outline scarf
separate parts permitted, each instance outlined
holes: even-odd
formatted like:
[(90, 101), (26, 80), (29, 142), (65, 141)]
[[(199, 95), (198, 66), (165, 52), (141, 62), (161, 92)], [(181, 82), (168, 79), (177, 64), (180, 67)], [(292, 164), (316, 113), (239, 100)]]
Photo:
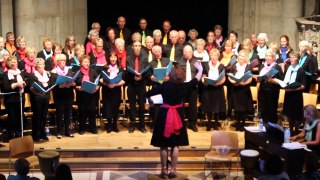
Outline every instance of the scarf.
[(73, 59), (71, 58), (75, 57), (75, 53), (74, 50), (71, 50), (67, 49), (67, 53), (69, 57), (69, 59)]
[(305, 124), (305, 138), (307, 142), (310, 142), (312, 139), (312, 130), (318, 123), (318, 119), (317, 119), (313, 120), (313, 121), (311, 125), (308, 123)]
[(216, 39), (216, 42), (219, 47), (220, 47), (221, 41), (222, 43), (223, 37), (221, 35), (219, 39)]
[(226, 53), (224, 50), (222, 54), (223, 54), (223, 58), (220, 60), (221, 61), (219, 62), (225, 66), (227, 66), (231, 59), (234, 54), (232, 51), (230, 53)]
[(180, 129), (182, 128), (182, 124), (180, 116), (177, 110), (175, 109), (182, 107), (183, 105), (184, 104), (180, 104), (172, 106), (167, 104), (163, 104), (162, 107), (168, 109), (166, 119), (164, 133), (164, 137), (168, 138), (172, 135), (171, 134), (179, 135), (180, 133)]
[(69, 68), (66, 66), (65, 65), (63, 69), (62, 69), (58, 66), (56, 66), (55, 69), (57, 74), (60, 75), (66, 76), (68, 72)]
[(86, 45), (86, 54), (88, 55), (95, 47), (91, 41), (89, 41)]
[(20, 60), (24, 60), (26, 56), (26, 48), (22, 49), (18, 48), (20, 49), (17, 49), (17, 51), (20, 57)]
[(45, 61), (46, 60), (51, 57), (52, 57), (53, 53), (52, 49), (51, 49), (49, 54), (46, 53), (48, 52), (44, 49), (43, 48), (43, 53), (45, 57)]
[(288, 48), (289, 47), (281, 47), (281, 52), (280, 50), (282, 60), (285, 61), (287, 58), (287, 53), (286, 55)]
[(299, 60), (299, 65), (301, 68), (304, 64), (307, 58), (307, 53), (305, 53), (303, 57), (302, 55)]
[(80, 65), (80, 63), (77, 57), (78, 56), (74, 56), (73, 58), (76, 64), (79, 65)]
[(96, 49), (93, 49), (93, 53), (96, 58), (96, 64), (107, 64), (105, 55), (105, 51), (104, 50), (100, 52), (97, 52)]
[(257, 49), (258, 55), (260, 59), (264, 59), (265, 57), (265, 55), (267, 48), (266, 44), (264, 47), (261, 48), (258, 44)]
[[(14, 69), (9, 69), (8, 72), (8, 79), (11, 80), (15, 79), (14, 76), (16, 76), (17, 80), (17, 82), (22, 82), (23, 80), (20, 74), (21, 74), (21, 71), (19, 69), (13, 70)], [(19, 93), (23, 93), (24, 92), (24, 88), (19, 87)]]
[(1, 65), (4, 69), (4, 72), (7, 72), (8, 70), (4, 61), (3, 62), (2, 60)]
[(286, 73), (284, 80), (285, 83), (289, 83), (290, 84), (296, 81), (297, 71), (299, 70), (300, 66), (297, 64), (293, 65), (290, 65)]
[(272, 69), (276, 64), (276, 62), (274, 62), (269, 65), (268, 65), (266, 61), (264, 62), (264, 66), (261, 70), (259, 74), (259, 76), (263, 76), (264, 75)]
[(35, 71), (34, 62), (33, 63), (34, 59), (33, 57), (33, 59), (27, 58), (24, 59), (25, 65), (25, 71), (28, 73), (33, 73)]
[(49, 78), (47, 73), (44, 71), (43, 71), (42, 75), (36, 70), (35, 69), (34, 74), (37, 78), (38, 80), (38, 81), (42, 83), (44, 87), (47, 87), (48, 85)]
[(126, 51), (124, 51), (124, 52), (120, 54), (120, 52), (119, 54), (117, 50), (116, 53), (121, 64), (121, 67), (124, 69), (126, 69)]
[(236, 71), (237, 71), (235, 75), (235, 77), (240, 78), (244, 75), (247, 64), (248, 63), (246, 63), (242, 65), (239, 64), (241, 63), (236, 63)]
[(216, 80), (214, 79), (217, 79), (219, 76), (219, 70), (218, 68), (220, 64), (219, 60), (214, 67), (214, 65), (213, 65), (211, 61), (207, 64), (209, 64), (209, 67), (208, 78)]
[(111, 63), (108, 67), (108, 72), (110, 72), (110, 73), (109, 75), (110, 79), (112, 79), (117, 76), (117, 74), (119, 71), (117, 64), (113, 65)]
[(85, 69), (85, 68), (81, 66), (80, 69), (81, 73), (83, 73), (82, 84), (85, 80), (86, 81), (90, 82), (89, 71), (90, 68)]

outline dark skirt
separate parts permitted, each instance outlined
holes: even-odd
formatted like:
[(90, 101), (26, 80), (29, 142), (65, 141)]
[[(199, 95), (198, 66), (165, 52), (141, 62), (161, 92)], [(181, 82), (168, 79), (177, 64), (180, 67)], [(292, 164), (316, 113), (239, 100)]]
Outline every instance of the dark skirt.
[(121, 101), (121, 87), (119, 86), (111, 89), (106, 86), (103, 86), (102, 88), (103, 110), (103, 114), (105, 118), (110, 118), (117, 117), (119, 113), (119, 108)]
[(303, 119), (303, 100), (302, 91), (293, 91), (291, 92), (286, 92), (285, 95), (284, 100), (284, 104), (283, 113), (288, 117), (290, 121), (296, 121), (301, 122)]
[(252, 111), (253, 107), (252, 97), (250, 87), (249, 85), (244, 86), (238, 85), (240, 86), (233, 86), (233, 91), (232, 95), (234, 103), (234, 109), (235, 111), (250, 112)]
[(212, 86), (207, 86), (205, 89), (204, 94), (202, 100), (203, 109), (205, 112), (220, 113), (225, 113), (226, 111), (226, 101), (223, 86), (216, 87)]
[(189, 145), (188, 136), (186, 126), (186, 124), (184, 120), (184, 109), (182, 108), (178, 108), (177, 110), (181, 118), (183, 127), (181, 128), (180, 133), (179, 135), (172, 134), (169, 138), (164, 137), (164, 131), (166, 122), (166, 118), (168, 109), (167, 108), (163, 108), (161, 107), (157, 120), (156, 120), (152, 138), (151, 141), (151, 145), (158, 147), (170, 147), (181, 146), (185, 146)]
[(269, 122), (276, 123), (278, 120), (277, 116), (277, 112), (279, 93), (279, 89), (275, 90), (266, 90), (260, 89), (258, 94), (259, 98), (259, 108), (261, 111), (261, 115), (264, 121), (265, 122)]

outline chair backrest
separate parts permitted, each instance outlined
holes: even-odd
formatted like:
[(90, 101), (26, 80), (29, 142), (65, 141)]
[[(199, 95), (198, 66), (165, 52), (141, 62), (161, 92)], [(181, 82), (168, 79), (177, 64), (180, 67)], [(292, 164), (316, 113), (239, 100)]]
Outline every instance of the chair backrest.
[(211, 138), (211, 149), (212, 149), (216, 146), (225, 145), (231, 147), (233, 149), (238, 149), (238, 142), (239, 142), (238, 138), (238, 134), (237, 132), (225, 131), (213, 131)]
[(303, 105), (305, 106), (310, 104), (313, 105), (315, 105), (316, 107), (317, 103), (317, 94), (305, 93), (303, 93)]
[(280, 89), (278, 102), (279, 104), (283, 104), (284, 102), (285, 90), (284, 89)]
[(25, 158), (29, 156), (34, 154), (34, 143), (32, 138), (29, 134), (29, 136), (27, 136), (16, 138), (9, 140), (10, 157), (13, 158)]
[(258, 100), (258, 88), (255, 86), (250, 86), (250, 88), (252, 96), (252, 100), (257, 102)]

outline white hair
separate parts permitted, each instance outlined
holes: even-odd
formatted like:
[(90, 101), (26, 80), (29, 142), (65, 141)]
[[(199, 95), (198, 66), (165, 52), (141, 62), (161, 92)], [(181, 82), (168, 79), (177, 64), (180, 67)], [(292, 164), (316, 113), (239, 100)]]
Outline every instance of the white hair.
[(162, 30), (156, 29), (153, 31), (153, 35), (160, 34), (161, 35), (162, 34), (161, 31)]
[(266, 33), (259, 33), (258, 37), (257, 35), (257, 40), (262, 39), (264, 39), (266, 43), (267, 41), (268, 43), (268, 38)]
[(309, 42), (307, 40), (303, 40), (299, 42), (299, 46), (303, 46), (307, 48), (309, 47)]
[(124, 46), (125, 42), (122, 38), (117, 38), (115, 41), (115, 45), (122, 44), (123, 44)]

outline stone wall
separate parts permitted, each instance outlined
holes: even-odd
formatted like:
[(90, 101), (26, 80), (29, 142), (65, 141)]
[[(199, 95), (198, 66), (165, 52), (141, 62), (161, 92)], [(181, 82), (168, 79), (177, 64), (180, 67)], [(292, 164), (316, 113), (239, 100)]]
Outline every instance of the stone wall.
[(229, 0), (229, 31), (233, 30), (239, 33), (239, 42), (242, 42), (243, 39), (249, 38), (251, 33), (257, 33), (264, 32), (268, 34), (269, 42), (279, 42), (279, 37), (284, 34), (289, 36), (290, 40), (290, 44), (293, 48), (297, 48), (298, 34), (295, 21), (295, 17), (301, 17), (303, 12), (303, 0)]
[[(16, 36), (20, 35), (26, 37), (27, 46), (32, 46), (39, 50), (43, 49), (42, 42), (44, 38), (49, 37), (55, 42), (62, 44), (64, 47), (65, 38), (69, 35), (75, 35), (77, 43), (83, 43), (87, 33), (87, 0), (54, 0), (56, 1), (48, 0), (15, 0), (13, 6), (11, 5), (15, 10), (14, 17), (10, 18), (7, 14), (13, 14), (9, 3), (13, 0), (1, 0), (1, 20), (5, 19), (10, 22), (6, 22), (1, 21), (2, 32), (4, 33), (9, 31), (13, 31), (13, 28), (10, 29), (10, 23), (14, 23)], [(8, 12), (3, 12), (2, 9), (4, 9)]]

